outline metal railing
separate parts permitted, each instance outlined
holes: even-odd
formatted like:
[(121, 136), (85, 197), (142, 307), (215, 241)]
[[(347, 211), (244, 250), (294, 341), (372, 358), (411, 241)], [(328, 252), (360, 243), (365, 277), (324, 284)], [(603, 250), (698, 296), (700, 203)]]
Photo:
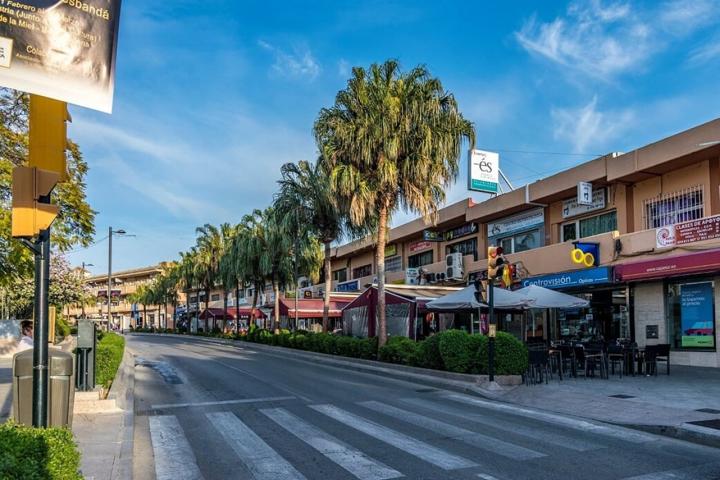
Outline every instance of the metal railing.
[(652, 229), (683, 222), (703, 218), (705, 213), (704, 204), (704, 185), (697, 185), (667, 194), (662, 194), (643, 201), (643, 221), (644, 229)]

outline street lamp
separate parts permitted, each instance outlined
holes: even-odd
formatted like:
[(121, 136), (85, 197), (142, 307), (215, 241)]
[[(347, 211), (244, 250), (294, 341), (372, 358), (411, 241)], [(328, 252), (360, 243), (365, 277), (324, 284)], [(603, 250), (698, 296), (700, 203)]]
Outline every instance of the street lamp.
[[(85, 277), (86, 267), (88, 267), (95, 266), (91, 263), (85, 263), (83, 260), (82, 264), (83, 284), (85, 281)], [(81, 304), (81, 315), (84, 320), (86, 318), (85, 311), (85, 299), (82, 299)]]
[(107, 296), (107, 326), (108, 330), (111, 320), (111, 306), (112, 284), (112, 242), (113, 234), (121, 235), (126, 235), (126, 231), (122, 229), (117, 230), (113, 230), (112, 227), (109, 227), (108, 234), (109, 243), (108, 244), (108, 273)]

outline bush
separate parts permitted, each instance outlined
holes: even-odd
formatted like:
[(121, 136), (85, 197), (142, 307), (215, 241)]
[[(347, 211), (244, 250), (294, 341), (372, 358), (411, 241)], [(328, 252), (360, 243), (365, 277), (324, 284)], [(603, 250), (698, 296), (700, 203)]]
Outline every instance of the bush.
[(56, 340), (58, 339), (57, 337), (63, 338), (67, 337), (71, 335), (71, 328), (65, 319), (61, 314), (58, 314), (56, 318), (55, 329)]
[(385, 345), (378, 350), (378, 358), (382, 361), (391, 363), (404, 364), (408, 365), (414, 363), (416, 358), (417, 344), (415, 341), (405, 337), (400, 336), (390, 337)]
[(427, 338), (418, 344), (415, 364), (422, 367), (431, 369), (442, 370), (445, 368), (441, 354), (439, 344), (441, 336), (437, 334)]
[[(494, 373), (497, 375), (521, 375), (525, 373), (528, 367), (528, 351), (526, 345), (512, 335), (505, 332), (497, 332), (495, 344), (495, 369)], [(487, 347), (487, 339), (483, 344), (479, 353), (482, 367), (481, 373), (488, 374), (487, 361), (488, 356)]]
[(337, 337), (335, 344), (337, 354), (342, 356), (349, 357), (353, 357), (355, 356), (353, 352), (355, 351), (354, 347), (355, 343), (353, 337)]
[(376, 336), (372, 338), (366, 338), (357, 340), (359, 344), (358, 349), (358, 357), (364, 359), (376, 359), (378, 354), (378, 340)]
[(448, 330), (439, 334), (439, 348), (443, 363), (448, 371), (460, 373), (467, 373), (472, 365), (474, 356), (471, 351), (473, 342), (467, 332), (460, 330)]
[(106, 389), (111, 386), (123, 357), (125, 340), (122, 336), (110, 332), (102, 335), (97, 344), (96, 367), (96, 384), (102, 385)]
[(471, 354), (471, 360), (469, 369), (469, 373), (478, 374), (487, 373), (488, 356), (487, 351), (488, 337), (480, 334), (470, 335), (470, 341), (469, 345)]
[(79, 473), (80, 461), (80, 456), (71, 431), (64, 428), (51, 428), (43, 429), (17, 425), (10, 423), (0, 424), (0, 479), (43, 479), (81, 480), (83, 476)]

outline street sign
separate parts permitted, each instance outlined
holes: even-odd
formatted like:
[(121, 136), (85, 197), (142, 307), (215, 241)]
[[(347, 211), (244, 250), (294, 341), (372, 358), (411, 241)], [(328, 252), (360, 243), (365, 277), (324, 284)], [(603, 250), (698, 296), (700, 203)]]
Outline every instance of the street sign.
[(494, 194), (498, 194), (499, 174), (499, 153), (477, 150), (471, 150), (469, 158), (469, 181), (468, 186), (469, 190)]
[(589, 206), (593, 204), (592, 183), (586, 182), (579, 182), (577, 189), (577, 204), (584, 206)]
[(109, 113), (111, 112), (114, 86), (116, 50), (121, 0), (84, 1), (80, 0), (21, 0), (23, 1), (0, 1), (0, 85), (22, 91)]

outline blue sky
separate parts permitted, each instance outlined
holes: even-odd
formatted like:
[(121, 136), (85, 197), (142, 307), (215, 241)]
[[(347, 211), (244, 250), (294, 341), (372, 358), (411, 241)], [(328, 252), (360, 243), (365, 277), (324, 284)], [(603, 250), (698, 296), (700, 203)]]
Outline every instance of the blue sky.
[[(114, 269), (133, 268), (175, 258), (195, 241), (194, 228), (205, 223), (237, 222), (245, 212), (270, 205), (282, 163), (316, 157), (311, 128), (319, 109), (332, 104), (336, 92), (344, 87), (351, 68), (396, 57), (406, 69), (422, 63), (457, 97), (462, 113), (476, 124), (478, 148), (500, 151), (502, 171), (518, 186), (611, 151), (627, 151), (717, 117), (720, 110), (720, 0), (521, 2), (389, 1), (247, 2), (224, 0), (149, 2), (124, 0), (122, 14), (114, 107), (112, 116), (72, 106), (73, 123), (68, 132), (79, 143), (90, 166), (87, 197), (97, 212), (97, 245), (69, 254), (70, 262), (93, 262), (92, 272), (101, 273), (107, 270), (107, 231), (109, 224), (137, 236), (114, 240)], [(450, 202), (468, 197), (465, 157), (458, 181), (447, 193)], [(400, 212), (394, 220), (397, 224), (413, 217)]]

